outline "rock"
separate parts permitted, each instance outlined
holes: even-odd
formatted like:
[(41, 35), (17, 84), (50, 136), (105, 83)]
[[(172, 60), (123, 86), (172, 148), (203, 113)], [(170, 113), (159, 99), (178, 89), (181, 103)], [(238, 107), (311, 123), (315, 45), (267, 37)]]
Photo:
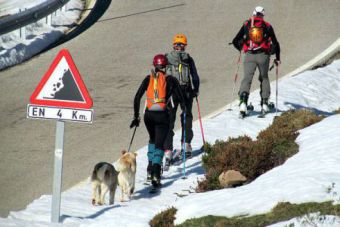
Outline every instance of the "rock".
[(246, 177), (245, 177), (238, 171), (233, 170), (229, 170), (221, 173), (219, 177), (219, 182), (222, 187), (226, 188), (236, 186), (242, 184), (246, 181), (247, 181)]

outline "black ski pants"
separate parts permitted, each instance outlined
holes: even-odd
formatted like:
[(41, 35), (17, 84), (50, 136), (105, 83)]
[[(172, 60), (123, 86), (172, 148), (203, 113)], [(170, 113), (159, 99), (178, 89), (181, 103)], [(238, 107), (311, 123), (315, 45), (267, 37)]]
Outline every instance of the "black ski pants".
[[(181, 141), (183, 144), (184, 129), (185, 131), (185, 142), (190, 144), (192, 140), (194, 135), (193, 134), (192, 125), (193, 117), (192, 113), (193, 99), (193, 92), (189, 90), (190, 91), (186, 91), (182, 86), (182, 95), (183, 93), (186, 108), (186, 112), (185, 127), (184, 124), (184, 115), (182, 111), (181, 116), (181, 126), (182, 130)], [(173, 97), (173, 106), (170, 110), (170, 115), (169, 130), (164, 146), (166, 151), (167, 150), (173, 150), (173, 144), (174, 128), (176, 119), (176, 115), (178, 107), (180, 102), (179, 101), (176, 97)]]
[(149, 136), (149, 143), (151, 144), (155, 144), (155, 148), (164, 151), (164, 143), (169, 130), (169, 113), (166, 111), (150, 111), (146, 110), (144, 116), (144, 120)]

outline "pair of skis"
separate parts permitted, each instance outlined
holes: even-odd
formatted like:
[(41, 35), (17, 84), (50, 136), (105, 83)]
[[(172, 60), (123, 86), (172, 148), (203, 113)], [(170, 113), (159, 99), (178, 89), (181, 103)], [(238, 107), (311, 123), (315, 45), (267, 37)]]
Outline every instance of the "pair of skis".
[[(275, 107), (275, 104), (272, 102), (271, 101), (268, 105), (269, 111), (267, 112), (263, 109), (261, 109), (261, 111), (259, 115), (258, 114), (258, 118), (265, 118), (266, 114), (273, 111)], [(240, 119), (244, 119), (245, 117), (249, 116), (252, 111), (254, 111), (254, 108), (252, 104), (251, 104), (247, 106), (247, 112), (243, 111), (240, 111), (239, 117)]]

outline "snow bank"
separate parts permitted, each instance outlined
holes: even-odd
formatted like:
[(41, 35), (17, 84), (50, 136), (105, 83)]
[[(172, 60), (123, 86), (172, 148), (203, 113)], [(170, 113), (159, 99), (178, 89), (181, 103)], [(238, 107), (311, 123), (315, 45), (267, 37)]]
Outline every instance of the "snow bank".
[[(54, 43), (61, 38), (65, 31), (69, 29), (69, 27), (78, 20), (82, 9), (84, 8), (83, 1), (79, 0), (71, 0), (67, 5), (68, 11), (64, 12), (59, 11), (57, 15), (53, 15), (52, 20), (52, 26), (45, 23), (45, 18), (35, 23), (29, 25), (25, 27), (26, 31), (26, 39), (20, 38), (20, 31), (18, 30), (0, 36), (0, 70), (4, 69), (11, 66), (18, 64), (26, 60), (39, 53), (50, 45)], [(37, 0), (36, 4), (42, 1)]]

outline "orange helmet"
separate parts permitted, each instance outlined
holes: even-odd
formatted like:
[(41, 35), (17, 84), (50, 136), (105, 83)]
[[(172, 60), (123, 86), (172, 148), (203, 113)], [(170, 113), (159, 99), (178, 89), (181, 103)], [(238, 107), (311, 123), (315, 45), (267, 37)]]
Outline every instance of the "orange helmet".
[(187, 45), (187, 37), (183, 34), (176, 34), (173, 38), (173, 44), (180, 43), (186, 45)]

